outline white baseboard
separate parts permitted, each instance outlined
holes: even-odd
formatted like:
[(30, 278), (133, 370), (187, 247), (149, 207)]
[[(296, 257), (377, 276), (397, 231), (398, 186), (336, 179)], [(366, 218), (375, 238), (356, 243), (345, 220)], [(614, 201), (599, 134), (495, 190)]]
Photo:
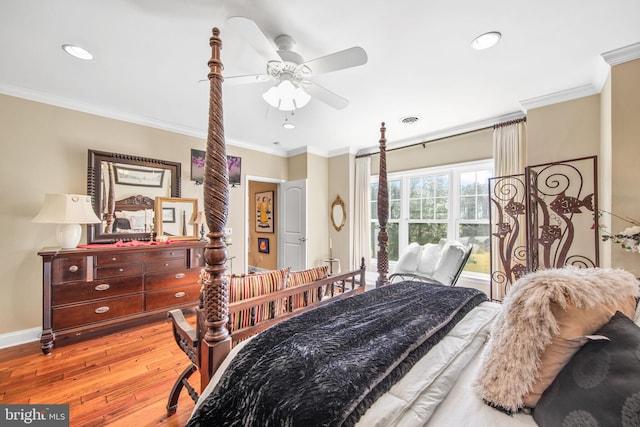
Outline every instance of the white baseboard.
[(42, 329), (40, 328), (32, 328), (30, 329), (22, 330), (9, 333), (5, 334), (0, 334), (0, 349), (10, 347), (17, 345), (35, 341), (39, 341)]

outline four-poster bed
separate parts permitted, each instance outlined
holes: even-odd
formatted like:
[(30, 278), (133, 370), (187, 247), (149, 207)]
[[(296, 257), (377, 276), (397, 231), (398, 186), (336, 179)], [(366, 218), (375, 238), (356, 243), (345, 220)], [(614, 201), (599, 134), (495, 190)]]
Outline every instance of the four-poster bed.
[[(638, 285), (630, 274), (618, 271), (592, 269), (551, 271), (537, 276), (535, 272), (518, 290), (543, 291), (541, 311), (550, 313), (543, 323), (546, 329), (539, 343), (528, 347), (534, 369), (530, 378), (521, 378), (521, 393), (503, 398), (504, 389), (513, 389), (512, 379), (500, 377), (501, 369), (519, 369), (499, 351), (515, 333), (503, 324), (511, 314), (510, 306), (526, 306), (528, 294), (524, 292), (500, 305), (489, 301), (483, 293), (474, 289), (419, 282), (406, 282), (388, 285), (388, 263), (386, 225), (388, 206), (386, 183), (385, 126), (381, 126), (378, 214), (380, 223), (377, 289), (322, 304), (297, 316), (286, 315), (284, 323), (274, 318), (263, 331), (233, 347), (228, 325), (229, 312), (291, 296), (296, 290), (288, 289), (230, 305), (224, 264), (227, 256), (223, 235), (228, 209), (228, 184), (222, 113), (222, 83), (219, 30), (214, 28), (210, 42), (213, 58), (209, 61), (210, 105), (204, 186), (205, 213), (210, 234), (205, 253), (206, 266), (202, 275), (203, 291), (198, 343), (194, 350), (204, 389), (188, 425), (207, 425), (213, 422), (223, 425), (426, 425), (464, 425), (519, 426), (536, 426), (533, 416), (518, 412), (524, 407), (523, 393), (529, 392), (542, 367), (537, 359), (559, 327), (552, 309), (565, 310), (573, 302), (580, 318), (590, 316), (590, 311), (606, 305), (599, 315), (607, 320), (616, 310), (631, 311), (622, 303), (638, 296)], [(365, 271), (361, 270), (303, 285), (316, 290), (321, 301), (321, 289), (340, 278), (363, 284)], [(571, 294), (591, 282), (604, 283), (587, 298), (578, 298)], [(524, 325), (519, 333), (540, 319), (538, 313), (526, 313), (517, 321)], [(494, 331), (487, 346), (486, 341), (494, 325), (501, 325), (504, 330)], [(589, 326), (600, 328), (604, 322), (600, 320)]]

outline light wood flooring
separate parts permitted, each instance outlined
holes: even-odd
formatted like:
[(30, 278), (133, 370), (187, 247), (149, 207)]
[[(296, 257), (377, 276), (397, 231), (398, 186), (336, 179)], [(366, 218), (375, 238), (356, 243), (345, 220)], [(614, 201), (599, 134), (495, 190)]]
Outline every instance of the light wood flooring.
[[(65, 403), (70, 405), (70, 426), (184, 426), (195, 404), (184, 389), (181, 394), (177, 413), (167, 418), (165, 409), (168, 395), (175, 380), (189, 363), (185, 354), (179, 349), (172, 336), (170, 324), (164, 320), (158, 321), (85, 341), (54, 347), (52, 356), (43, 356), (38, 342), (29, 343), (0, 350), (0, 404), (54, 404)], [(199, 378), (197, 371), (191, 379), (198, 390)]]

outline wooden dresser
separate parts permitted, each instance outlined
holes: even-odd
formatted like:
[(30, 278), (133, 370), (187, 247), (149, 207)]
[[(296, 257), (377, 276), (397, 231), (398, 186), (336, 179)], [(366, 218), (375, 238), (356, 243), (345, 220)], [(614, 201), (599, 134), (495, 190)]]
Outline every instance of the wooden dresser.
[(41, 347), (44, 354), (50, 354), (55, 340), (98, 333), (154, 317), (159, 318), (166, 315), (167, 311), (174, 308), (186, 308), (195, 306), (199, 300), (200, 286), (198, 282), (200, 268), (204, 266), (204, 255), (205, 243), (197, 241), (185, 241), (168, 244), (125, 247), (104, 247), (99, 245), (95, 248), (64, 250), (57, 248), (44, 248), (39, 254), (43, 260), (43, 329), (41, 339)]

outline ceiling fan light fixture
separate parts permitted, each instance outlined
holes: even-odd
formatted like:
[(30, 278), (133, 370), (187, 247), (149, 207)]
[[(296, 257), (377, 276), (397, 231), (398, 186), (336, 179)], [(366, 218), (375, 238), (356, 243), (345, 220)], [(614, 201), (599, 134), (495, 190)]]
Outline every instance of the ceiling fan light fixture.
[(69, 44), (63, 44), (61, 47), (65, 52), (74, 57), (79, 59), (86, 60), (93, 60), (93, 55), (89, 52), (81, 47)]
[(471, 46), (476, 50), (482, 50), (487, 49), (493, 46), (498, 43), (501, 38), (501, 33), (496, 31), (491, 31), (493, 32), (488, 32), (481, 35), (477, 37), (472, 41)]
[(296, 127), (294, 123), (286, 121), (282, 125), (282, 127), (289, 130), (294, 129)]
[(270, 89), (262, 95), (264, 100), (273, 107), (283, 111), (292, 111), (304, 107), (310, 100), (312, 97), (301, 88), (289, 80), (282, 80), (280, 83)]

